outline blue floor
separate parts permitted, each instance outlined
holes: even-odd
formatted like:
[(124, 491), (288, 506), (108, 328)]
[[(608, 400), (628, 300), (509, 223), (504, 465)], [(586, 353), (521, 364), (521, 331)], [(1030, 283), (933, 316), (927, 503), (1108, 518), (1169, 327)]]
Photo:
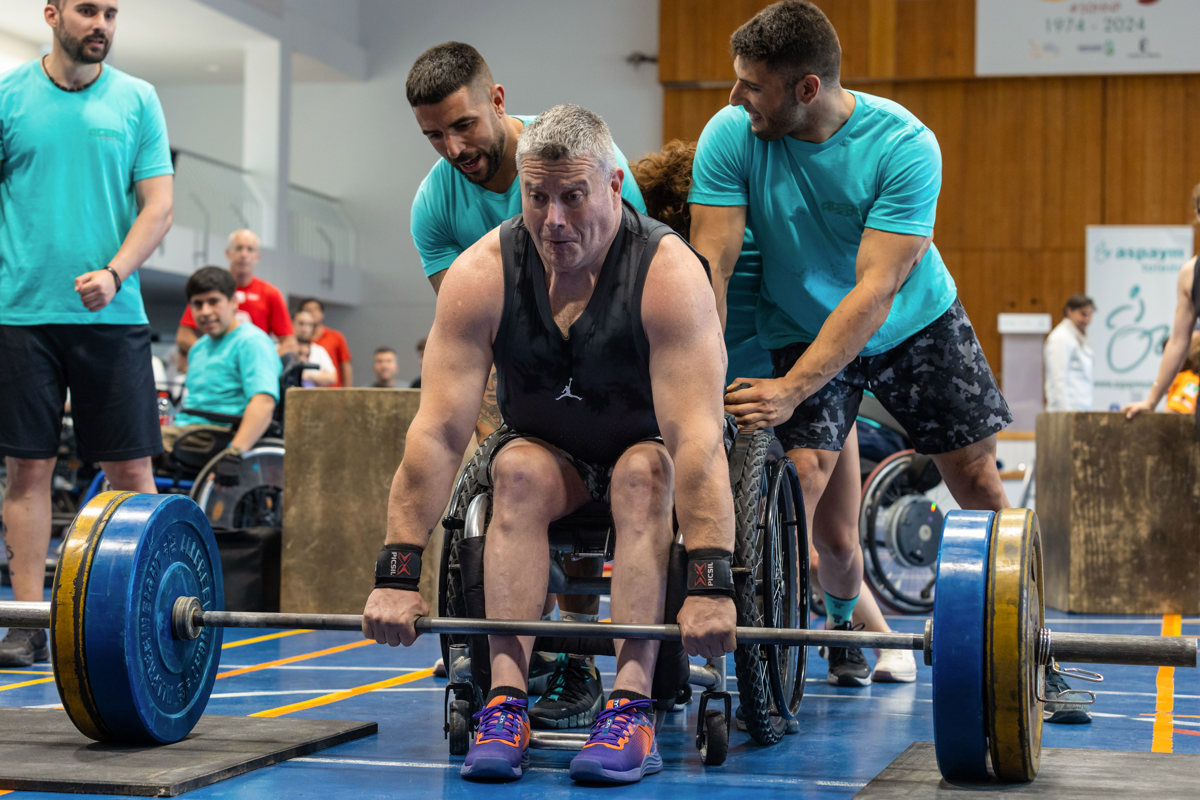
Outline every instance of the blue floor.
[[(274, 710), (297, 717), (378, 721), (378, 735), (260, 770), (186, 794), (190, 798), (467, 797), (526, 797), (540, 791), (561, 798), (593, 796), (614, 790), (574, 786), (565, 773), (570, 753), (536, 750), (525, 778), (512, 785), (472, 785), (458, 778), (459, 758), (449, 757), (441, 732), (444, 679), (433, 679), (428, 670), (438, 656), (436, 639), (426, 636), (409, 650), (366, 644), (350, 633), (228, 630), (220, 671), (207, 714), (248, 715)], [(914, 741), (932, 741), (930, 668), (920, 665), (916, 684), (877, 684), (864, 689), (834, 688), (824, 682), (825, 663), (810, 651), (809, 680), (800, 713), (801, 731), (773, 747), (755, 747), (743, 732), (732, 731), (729, 758), (722, 768), (704, 768), (694, 745), (694, 709), (668, 716), (658, 732), (665, 770), (637, 785), (615, 790), (623, 797), (742, 797), (746, 788), (797, 798), (850, 798)], [(1045, 726), (1045, 747), (1200, 753), (1200, 677), (1195, 670), (1101, 665), (1106, 681), (1100, 687), (1091, 726)], [(0, 670), (0, 706), (55, 707), (58, 701), (49, 668), (43, 665), (25, 670)], [(1164, 620), (1146, 617), (1099, 618), (1048, 612), (1047, 626), (1062, 631), (1159, 634)], [(924, 617), (889, 617), (896, 631), (922, 631)], [(1200, 635), (1200, 619), (1183, 619), (1183, 635)], [(611, 683), (612, 659), (599, 659), (607, 683)], [(39, 793), (0, 791), (15, 800)], [(0, 599), (11, 599), (11, 590), (2, 589)], [(329, 695), (351, 689), (341, 700)], [(354, 692), (383, 682), (386, 686)]]

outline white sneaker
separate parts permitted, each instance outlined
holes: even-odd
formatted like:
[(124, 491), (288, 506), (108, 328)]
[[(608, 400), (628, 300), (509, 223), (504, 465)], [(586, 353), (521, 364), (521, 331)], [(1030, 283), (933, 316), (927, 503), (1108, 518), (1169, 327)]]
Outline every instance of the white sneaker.
[(880, 651), (871, 679), (876, 682), (884, 682), (905, 683), (914, 682), (916, 678), (916, 666), (913, 651), (896, 649), (885, 649)]

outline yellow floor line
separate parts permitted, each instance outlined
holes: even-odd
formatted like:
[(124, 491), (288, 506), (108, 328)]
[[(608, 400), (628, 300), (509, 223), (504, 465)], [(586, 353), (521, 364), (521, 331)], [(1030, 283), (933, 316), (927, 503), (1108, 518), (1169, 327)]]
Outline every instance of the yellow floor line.
[(217, 674), (216, 678), (220, 679), (245, 674), (270, 668), (276, 666), (288, 664), (337, 653), (364, 646), (377, 644), (374, 640), (363, 639), (352, 643), (314, 652), (290, 657), (247, 667), (240, 668)]
[(33, 680), (0, 686), (0, 691), (4, 691), (53, 682), (54, 678), (50, 677), (48, 678), (41, 678)]
[(31, 671), (23, 669), (17, 669), (13, 670), (6, 669), (0, 670), (0, 674), (12, 674), (28, 676), (34, 675), (37, 676), (52, 676), (54, 672)]
[(250, 644), (254, 644), (300, 634), (313, 632), (312, 629), (295, 629), (261, 636), (223, 643), (222, 649), (228, 649)]
[(337, 702), (377, 690), (389, 688), (432, 676), (433, 667), (401, 676), (322, 696), (286, 706), (254, 713), (248, 716), (255, 717), (278, 717), (291, 713)]
[[(1173, 745), (1174, 717), (1173, 713), (1174, 699), (1174, 667), (1159, 667), (1156, 679), (1156, 712), (1153, 726), (1152, 753), (1173, 753)], [(1181, 615), (1163, 615), (1162, 636), (1177, 636), (1181, 635), (1182, 619)]]

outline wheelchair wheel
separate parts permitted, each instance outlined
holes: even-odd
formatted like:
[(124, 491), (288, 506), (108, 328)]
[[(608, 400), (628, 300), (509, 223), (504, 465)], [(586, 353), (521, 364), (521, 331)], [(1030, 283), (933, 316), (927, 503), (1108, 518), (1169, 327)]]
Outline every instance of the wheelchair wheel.
[(203, 510), (214, 528), (239, 529), (254, 527), (271, 527), (278, 528), (282, 526), (282, 503), (284, 444), (281, 439), (263, 439), (244, 453), (235, 484), (226, 487), (217, 483), (215, 473), (216, 463), (222, 458), (220, 453), (209, 461), (196, 477), (190, 495)]
[[(794, 467), (771, 434), (759, 432), (739, 435), (729, 461), (737, 517), (734, 568), (738, 625), (756, 627), (806, 628), (808, 621), (808, 546), (798, 480)], [(742, 714), (751, 737), (761, 745), (775, 744), (786, 733), (803, 697), (807, 649), (802, 645), (739, 645), (734, 655)]]
[[(443, 523), (444, 537), (438, 581), (438, 616), (464, 618), (469, 616), (459, 560), (460, 547), (464, 537), (467, 514), (471, 500), (487, 490), (486, 479), (486, 468), (492, 450), (481, 447), (463, 469), (458, 478)], [(440, 634), (440, 642), (443, 662), (449, 673), (450, 665), (450, 646), (456, 644), (468, 644), (469, 637), (465, 635)]]
[(929, 613), (933, 607), (937, 557), (944, 515), (940, 498), (950, 499), (944, 484), (923, 490), (910, 468), (916, 455), (913, 450), (904, 450), (891, 455), (880, 462), (865, 481), (860, 505), (859, 530), (864, 557), (864, 576), (881, 600), (899, 611), (911, 613)]

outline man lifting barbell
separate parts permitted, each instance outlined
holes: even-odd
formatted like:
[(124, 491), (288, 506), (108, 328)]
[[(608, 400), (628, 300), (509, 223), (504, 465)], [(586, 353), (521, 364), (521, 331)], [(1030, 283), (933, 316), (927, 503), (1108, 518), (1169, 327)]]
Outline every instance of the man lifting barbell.
[[(420, 554), (443, 506), (477, 414), (491, 363), (497, 367), (499, 409), (514, 435), (499, 448), (490, 465), (494, 508), (485, 557), (486, 607), (496, 619), (538, 620), (548, 581), (548, 525), (590, 501), (608, 500), (616, 528), (611, 617), (619, 623), (662, 622), (673, 501), (694, 576), (678, 620), (687, 652), (715, 657), (734, 650), (731, 556), (734, 524), (723, 443), (722, 391), (724, 360), (721, 331), (704, 263), (673, 231), (621, 203), (623, 171), (614, 164), (612, 140), (603, 119), (577, 106), (555, 106), (528, 124), (516, 148), (523, 213), (486, 236), (456, 260), (441, 287), (423, 369), (421, 407), (407, 434), (405, 456), (392, 485), (387, 541), (364, 613), (363, 632), (381, 643), (410, 645), (417, 633), (412, 621), (428, 611), (417, 590)], [(618, 641), (618, 668), (610, 698), (594, 724), (589, 741), (571, 763), (571, 776), (582, 781), (631, 782), (660, 769), (649, 694), (658, 641)], [(529, 740), (526, 682), (532, 640), (493, 635), (490, 642), (492, 687), (461, 773), (470, 779), (520, 778)]]

